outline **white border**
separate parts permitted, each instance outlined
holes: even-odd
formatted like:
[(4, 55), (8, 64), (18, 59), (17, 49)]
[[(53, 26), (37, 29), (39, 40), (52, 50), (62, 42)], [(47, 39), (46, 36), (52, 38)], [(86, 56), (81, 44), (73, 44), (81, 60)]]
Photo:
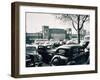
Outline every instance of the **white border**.
[[(63, 72), (67, 72), (80, 71), (84, 71), (95, 70), (95, 12), (94, 10), (80, 9), (71, 9), (65, 8), (67, 9), (61, 8), (55, 8), (47, 7), (49, 8), (45, 7), (37, 7), (33, 6), (35, 7), (31, 6), (20, 6), (20, 19), (19, 17), (20, 24), (19, 29), (20, 27), (20, 39), (19, 37), (20, 41), (20, 47), (19, 45), (20, 49), (20, 53), (19, 54), (20, 58), (19, 58), (20, 60), (19, 65), (20, 63), (19, 69), (20, 67), (19, 73), (22, 74), (33, 74), (48, 73)], [(43, 67), (39, 68), (41, 67), (26, 68), (25, 65), (25, 12), (39, 12), (54, 13), (60, 13), (69, 14), (67, 13), (72, 14), (86, 14), (90, 15), (90, 65), (83, 65), (67, 66), (51, 67)]]

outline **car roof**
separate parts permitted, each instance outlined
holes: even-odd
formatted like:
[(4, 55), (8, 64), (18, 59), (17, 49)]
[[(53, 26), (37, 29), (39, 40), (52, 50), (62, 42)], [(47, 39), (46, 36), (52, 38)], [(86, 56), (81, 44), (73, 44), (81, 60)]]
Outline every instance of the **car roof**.
[(26, 47), (33, 47), (37, 48), (38, 46), (39, 45), (30, 44), (26, 44)]
[(26, 47), (35, 47), (31, 44), (26, 44)]
[(74, 47), (83, 47), (79, 44), (72, 44), (68, 45), (63, 45), (57, 48), (65, 48), (66, 49)]

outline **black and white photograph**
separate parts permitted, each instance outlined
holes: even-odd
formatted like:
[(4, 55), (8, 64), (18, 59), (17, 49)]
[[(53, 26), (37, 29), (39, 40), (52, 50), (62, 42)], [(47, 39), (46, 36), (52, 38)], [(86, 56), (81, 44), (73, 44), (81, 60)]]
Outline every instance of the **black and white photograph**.
[(27, 12), (25, 13), (26, 25), (26, 56), (26, 67), (36, 67), (53, 66), (57, 66), (78, 65), (89, 65), (90, 63), (90, 27), (90, 15), (82, 14), (69, 14), (45, 13), (41, 13)]
[(16, 2), (12, 4), (12, 33), (13, 31), (12, 38), (12, 76), (17, 77), (29, 77), (48, 76), (63, 75), (78, 74), (93, 73), (97, 73), (97, 7), (92, 6), (88, 6), (68, 5), (48, 4), (36, 3), (32, 3)]

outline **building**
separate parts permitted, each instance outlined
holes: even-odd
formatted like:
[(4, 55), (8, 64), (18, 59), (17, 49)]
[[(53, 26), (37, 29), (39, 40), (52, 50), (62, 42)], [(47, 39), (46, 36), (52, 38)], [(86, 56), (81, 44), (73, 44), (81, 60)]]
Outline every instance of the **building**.
[(49, 31), (50, 31), (48, 26), (42, 26), (42, 29), (43, 39), (49, 39), (50, 36), (48, 35), (50, 34)]
[(59, 40), (63, 40), (67, 38), (68, 34), (69, 34), (70, 37), (72, 33), (72, 32), (71, 28), (65, 29), (67, 30), (56, 28), (49, 28), (49, 26), (42, 26), (43, 39), (50, 39)]
[(35, 39), (43, 39), (43, 35), (40, 31), (40, 33), (26, 33), (26, 43), (30, 43), (34, 42)]
[(49, 33), (50, 39), (58, 40), (62, 40), (66, 39), (66, 31), (64, 29), (60, 29), (52, 28), (54, 29), (49, 29)]
[(37, 33), (26, 33), (26, 43), (30, 43), (34, 42), (35, 39), (49, 39), (47, 40), (51, 39), (58, 40), (71, 39), (72, 33), (72, 32), (71, 28), (67, 28), (66, 30), (57, 28), (49, 28), (49, 26), (42, 26), (42, 31)]

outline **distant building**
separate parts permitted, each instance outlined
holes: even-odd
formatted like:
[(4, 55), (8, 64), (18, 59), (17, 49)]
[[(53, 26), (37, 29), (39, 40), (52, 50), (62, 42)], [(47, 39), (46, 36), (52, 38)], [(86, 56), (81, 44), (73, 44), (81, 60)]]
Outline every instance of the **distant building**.
[(84, 29), (83, 28), (80, 32), (80, 36), (81, 40), (83, 40), (85, 35), (87, 34), (86, 30)]
[(66, 39), (67, 31), (63, 29), (53, 28), (49, 28), (49, 26), (42, 26), (43, 39), (51, 39), (58, 40), (62, 40)]
[(33, 42), (35, 39), (49, 39), (47, 40), (51, 39), (58, 40), (71, 39), (72, 35), (72, 29), (70, 28), (65, 29), (67, 30), (56, 28), (49, 28), (49, 26), (42, 26), (42, 31), (37, 33), (26, 33), (26, 42), (29, 43)]
[(42, 33), (26, 33), (27, 38), (28, 37), (31, 37), (31, 39), (39, 39), (43, 38), (43, 37)]
[(67, 28), (66, 31), (66, 39), (69, 39), (69, 41), (72, 37), (72, 29), (71, 28)]
[(43, 34), (41, 33), (26, 33), (26, 43), (30, 43), (34, 42), (35, 39), (43, 39)]
[(43, 39), (49, 39), (49, 27), (47, 26), (43, 26), (42, 29)]
[[(83, 40), (84, 38), (87, 34), (86, 30), (84, 29), (83, 28), (80, 32), (80, 40)], [(72, 34), (72, 38), (75, 39), (75, 38), (78, 39), (78, 35), (76, 34)]]
[(52, 28), (53, 29), (49, 29), (49, 33), (50, 39), (58, 40), (62, 40), (66, 39), (66, 31), (64, 29), (60, 29)]

